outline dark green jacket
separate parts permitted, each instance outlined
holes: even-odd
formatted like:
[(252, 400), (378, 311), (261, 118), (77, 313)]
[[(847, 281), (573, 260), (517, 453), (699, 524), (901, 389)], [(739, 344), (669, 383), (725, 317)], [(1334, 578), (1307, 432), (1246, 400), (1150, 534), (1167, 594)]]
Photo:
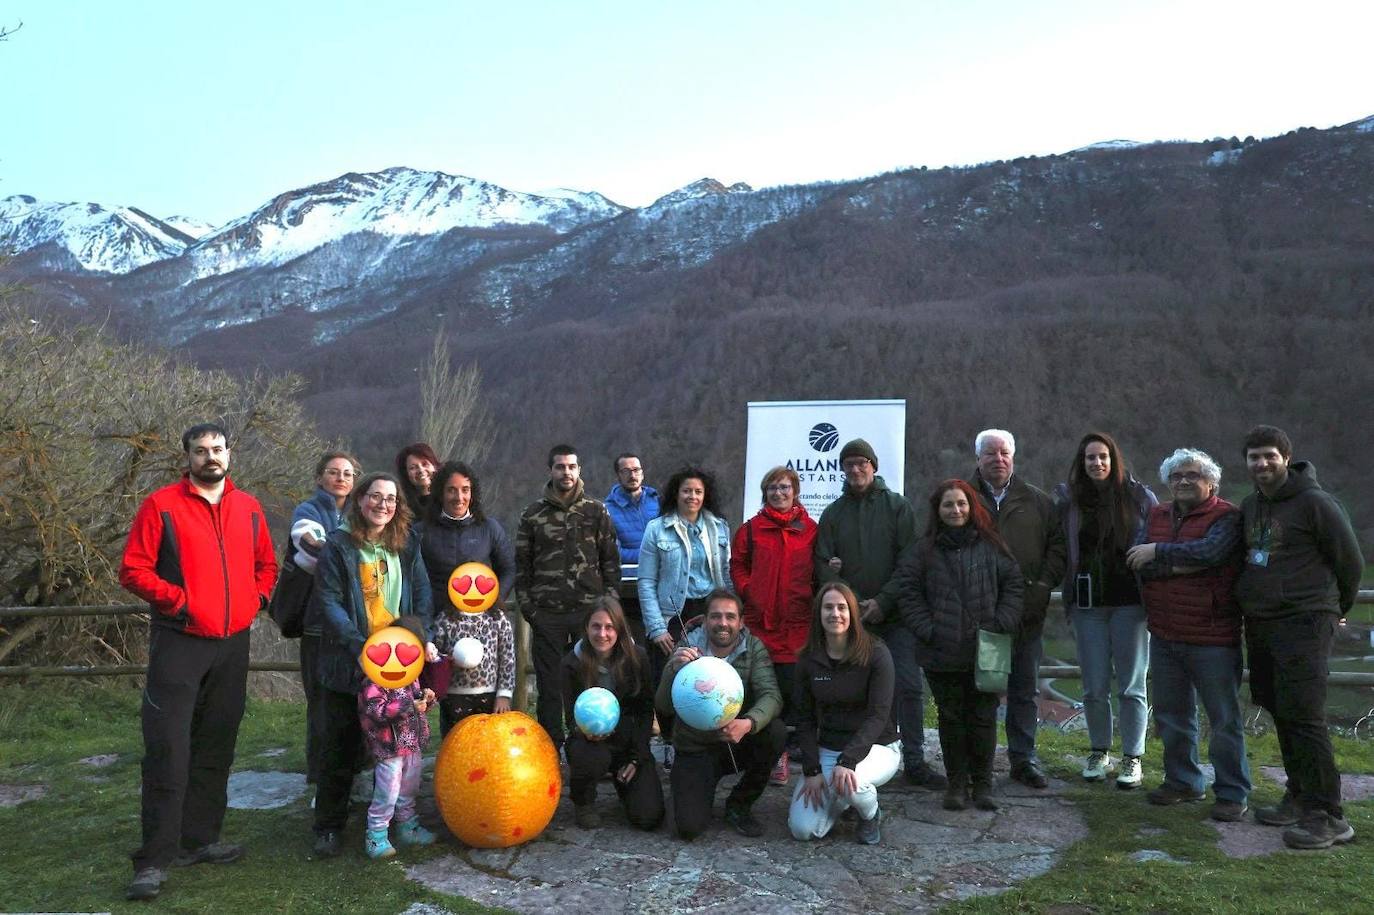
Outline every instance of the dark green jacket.
[(1025, 584), (1020, 633), (1036, 636), (1042, 631), (1052, 588), (1063, 580), (1067, 558), (1067, 545), (1058, 512), (1050, 495), (1013, 474), (999, 510), (978, 470), (966, 480), (979, 492), (982, 502), (997, 522), (998, 530), (1017, 562)]
[[(888, 489), (882, 477), (878, 475), (869, 489), (861, 496), (852, 495), (846, 483), (842, 496), (826, 508), (820, 518), (813, 553), (815, 576), (818, 588), (831, 581), (842, 580), (854, 590), (859, 600), (877, 599), (886, 623), (896, 621), (897, 598), (891, 579), (899, 559), (917, 540), (915, 512), (906, 498)], [(842, 567), (838, 574), (829, 567), (828, 560), (836, 555), (841, 559)]]
[[(782, 697), (770, 657), (762, 642), (751, 634), (746, 627), (742, 629), (739, 643), (726, 659), (738, 673), (744, 688), (743, 710), (736, 716), (750, 719), (753, 723), (751, 734), (757, 734), (782, 711)], [(701, 752), (722, 745), (717, 733), (695, 730), (678, 718), (673, 725), (673, 745), (678, 751)], [(674, 716), (672, 697), (672, 682), (679, 669), (669, 662), (657, 687), (655, 702), (660, 718)], [(679, 644), (697, 648), (705, 655), (709, 653), (707, 632), (704, 626), (698, 626), (687, 633)]]

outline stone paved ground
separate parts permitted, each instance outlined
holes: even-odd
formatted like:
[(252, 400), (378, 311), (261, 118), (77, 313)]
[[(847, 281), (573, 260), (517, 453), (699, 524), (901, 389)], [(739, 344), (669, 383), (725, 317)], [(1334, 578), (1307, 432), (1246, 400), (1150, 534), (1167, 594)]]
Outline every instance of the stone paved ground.
[[(521, 912), (570, 911), (684, 913), (925, 912), (951, 899), (1001, 892), (1022, 880), (1047, 872), (1065, 847), (1086, 836), (1086, 827), (1072, 803), (1060, 797), (1056, 781), (1048, 792), (1031, 791), (1007, 780), (1000, 771), (1000, 811), (945, 812), (940, 806), (940, 793), (910, 788), (899, 777), (879, 792), (884, 816), (882, 845), (872, 848), (855, 844), (852, 824), (842, 822), (827, 839), (806, 844), (792, 840), (785, 827), (790, 791), (771, 786), (754, 810), (768, 830), (763, 839), (744, 839), (718, 821), (729, 778), (716, 798), (717, 826), (691, 844), (675, 838), (670, 823), (649, 834), (629, 828), (608, 784), (601, 787), (598, 806), (605, 825), (589, 832), (573, 825), (571, 801), (565, 796), (552, 824), (536, 841), (509, 850), (473, 850), (456, 845), (451, 854), (408, 867), (407, 875), (433, 889)], [(430, 802), (421, 808), (426, 821), (437, 815)]]

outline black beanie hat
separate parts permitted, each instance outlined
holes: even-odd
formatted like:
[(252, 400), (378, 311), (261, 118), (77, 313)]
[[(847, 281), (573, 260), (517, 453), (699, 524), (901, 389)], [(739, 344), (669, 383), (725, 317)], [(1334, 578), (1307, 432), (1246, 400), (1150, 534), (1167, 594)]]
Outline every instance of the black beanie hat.
[(850, 457), (863, 457), (870, 461), (876, 471), (878, 467), (878, 460), (874, 451), (867, 441), (861, 438), (857, 438), (846, 443), (841, 450), (840, 457), (841, 464)]

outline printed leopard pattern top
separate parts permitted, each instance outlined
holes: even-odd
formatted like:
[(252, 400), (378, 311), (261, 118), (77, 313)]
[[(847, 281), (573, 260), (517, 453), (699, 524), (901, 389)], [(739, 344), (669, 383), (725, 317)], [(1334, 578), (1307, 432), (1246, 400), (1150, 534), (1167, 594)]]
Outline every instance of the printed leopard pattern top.
[(513, 629), (509, 619), (503, 611), (494, 608), (480, 614), (446, 612), (441, 614), (435, 629), (435, 645), (441, 656), (450, 657), (457, 642), (463, 638), (474, 638), (483, 645), (483, 656), (479, 665), (468, 670), (453, 663), (452, 676), (447, 692), (451, 695), (471, 695), (495, 692), (498, 697), (512, 697), (515, 683), (515, 646)]

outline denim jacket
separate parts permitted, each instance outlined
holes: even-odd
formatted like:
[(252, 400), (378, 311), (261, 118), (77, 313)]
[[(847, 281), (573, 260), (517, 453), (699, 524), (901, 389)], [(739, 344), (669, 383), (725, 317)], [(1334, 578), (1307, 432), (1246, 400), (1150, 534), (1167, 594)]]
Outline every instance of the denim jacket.
[[(652, 640), (666, 631), (668, 620), (682, 611), (687, 595), (691, 558), (691, 549), (686, 522), (675, 512), (653, 519), (647, 525), (640, 549), (638, 590), (647, 638)], [(716, 588), (729, 588), (728, 568), (730, 545), (728, 524), (704, 509), (698, 519), (709, 574)]]

